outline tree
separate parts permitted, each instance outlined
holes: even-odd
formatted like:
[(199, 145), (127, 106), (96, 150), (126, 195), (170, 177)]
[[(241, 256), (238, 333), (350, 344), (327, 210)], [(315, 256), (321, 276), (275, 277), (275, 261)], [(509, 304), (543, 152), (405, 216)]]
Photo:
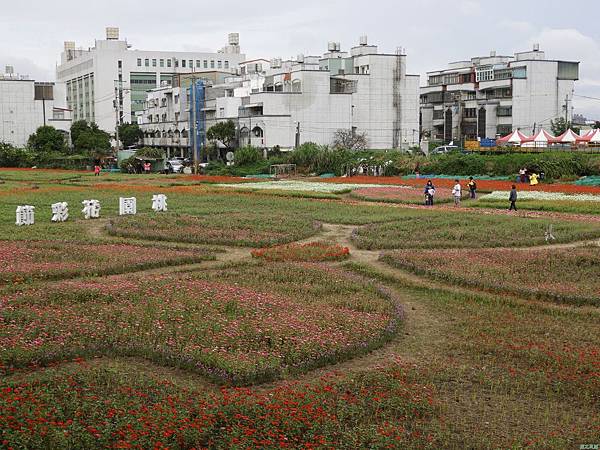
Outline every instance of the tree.
[(340, 129), (335, 132), (333, 142), (333, 147), (337, 149), (358, 150), (363, 150), (367, 148), (368, 143), (366, 133), (359, 133), (354, 130), (350, 129)]
[(77, 138), (74, 142), (74, 146), (78, 151), (82, 151), (94, 156), (101, 156), (106, 155), (111, 148), (110, 138), (109, 134), (99, 129), (95, 123), (92, 123), (88, 129), (79, 133)]
[(81, 133), (86, 132), (90, 130), (90, 127), (87, 121), (83, 120), (80, 120), (73, 122), (70, 129), (71, 139), (72, 143), (75, 143), (76, 141), (79, 137)]
[(25, 149), (17, 148), (10, 144), (6, 143), (0, 142), (0, 167), (24, 167), (31, 166), (32, 163), (31, 158), (32, 157), (31, 152)]
[(143, 137), (143, 133), (138, 124), (134, 123), (133, 124), (125, 123), (118, 126), (119, 138), (121, 142), (125, 148), (130, 147), (138, 143)]
[(580, 128), (573, 126), (572, 122), (568, 121), (564, 117), (560, 117), (555, 120), (551, 121), (551, 130), (555, 136), (559, 136), (566, 132), (569, 129), (573, 130), (576, 134), (580, 132)]
[(235, 141), (236, 135), (236, 130), (235, 123), (231, 120), (224, 122), (220, 122), (212, 126), (207, 132), (207, 139), (215, 143), (219, 142), (227, 148), (225, 149), (230, 149)]
[(65, 153), (67, 149), (65, 138), (63, 133), (50, 126), (42, 126), (37, 129), (36, 132), (29, 137), (28, 144), (29, 148), (36, 151), (38, 153), (42, 153), (46, 154), (56, 152)]
[(594, 129), (600, 129), (600, 121), (595, 121), (595, 122), (592, 127)]
[(73, 123), (71, 127), (71, 136), (72, 142), (77, 152), (84, 152), (92, 156), (100, 157), (106, 155), (111, 148), (110, 139), (110, 135), (102, 130), (99, 129), (96, 123), (88, 124), (84, 119)]

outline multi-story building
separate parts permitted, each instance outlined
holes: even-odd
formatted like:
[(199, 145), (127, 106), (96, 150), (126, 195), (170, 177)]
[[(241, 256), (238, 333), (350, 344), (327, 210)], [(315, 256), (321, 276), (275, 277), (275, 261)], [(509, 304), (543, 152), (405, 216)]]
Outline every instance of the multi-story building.
[[(321, 56), (298, 56), (294, 61), (284, 61), (280, 59), (247, 61), (242, 63), (236, 75), (227, 78), (221, 83), (216, 80), (208, 83), (201, 111), (204, 130), (221, 121), (232, 120), (236, 123), (240, 145), (251, 144), (258, 147), (289, 149), (304, 142), (313, 142), (325, 145), (332, 144), (336, 131), (343, 129), (366, 134), (369, 147), (374, 149), (405, 148), (419, 144), (418, 116), (419, 112), (419, 76), (406, 74), (406, 56), (402, 50), (392, 54), (378, 53), (378, 46), (368, 45), (366, 37), (362, 37), (359, 45), (346, 52), (342, 52), (339, 43), (330, 43), (328, 52)], [(152, 112), (146, 111), (142, 122), (144, 130), (152, 130), (148, 117)]]
[(30, 135), (34, 133), (38, 127), (46, 125), (52, 126), (65, 133), (67, 139), (71, 123), (71, 112), (66, 103), (65, 83), (37, 82), (25, 76), (16, 75), (11, 67), (7, 66), (5, 75), (0, 74), (0, 142), (8, 143), (18, 147), (24, 147), (27, 143)]
[(61, 58), (61, 63), (57, 68), (57, 80), (66, 83), (68, 105), (73, 111), (73, 120), (84, 120), (97, 123), (100, 128), (108, 132), (114, 132), (116, 123), (135, 122), (137, 113), (143, 110), (146, 99), (147, 91), (160, 87), (165, 83), (173, 85), (173, 77), (179, 74), (197, 71), (212, 71), (217, 70), (234, 71), (245, 58), (240, 51), (239, 36), (236, 32), (229, 35), (229, 44), (216, 53), (189, 52), (146, 51), (132, 49), (126, 40), (119, 39), (119, 28), (107, 28), (106, 40), (96, 40), (94, 47), (87, 49), (76, 48), (75, 42), (66, 42)]
[(421, 131), (435, 140), (458, 141), (462, 139), (493, 138), (506, 135), (516, 128), (527, 134), (533, 134), (542, 127), (549, 127), (550, 121), (562, 116), (571, 119), (573, 110), (572, 102), (575, 82), (579, 76), (579, 62), (548, 60), (536, 44), (532, 51), (517, 53), (513, 56), (498, 56), (494, 51), (487, 57), (477, 57), (470, 60), (451, 63), (448, 69), (427, 73), (427, 85), (421, 88)]

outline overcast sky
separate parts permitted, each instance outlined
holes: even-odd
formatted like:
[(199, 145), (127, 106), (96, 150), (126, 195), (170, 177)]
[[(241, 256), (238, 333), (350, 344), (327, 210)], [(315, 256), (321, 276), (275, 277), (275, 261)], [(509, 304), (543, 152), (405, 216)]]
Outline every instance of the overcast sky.
[[(19, 0), (3, 3), (0, 15), (0, 71), (7, 64), (13, 65), (18, 73), (29, 74), (39, 80), (53, 80), (55, 67), (65, 40), (74, 40), (78, 46), (91, 47), (95, 38), (103, 39), (105, 26), (118, 26), (133, 48), (149, 50), (216, 50), (225, 44), (228, 32), (240, 32), (243, 52), (250, 58), (323, 54), (328, 41), (340, 41), (344, 50), (357, 44), (360, 35), (367, 34), (370, 43), (378, 44), (383, 51), (392, 52), (399, 46), (407, 48), (409, 72), (423, 74), (427, 71), (444, 68), (448, 62), (488, 54), (492, 49), (504, 55), (530, 49), (534, 43), (540, 43), (548, 58), (581, 61), (580, 81), (576, 83), (576, 95), (600, 98), (600, 29), (597, 25), (598, 0), (491, 0), (419, 0), (408, 2), (400, 0), (301, 0), (287, 2), (268, 0), (213, 2), (176, 0), (162, 1), (100, 0), (57, 0), (52, 2), (36, 0)], [(576, 112), (600, 119), (600, 100), (575, 97)]]

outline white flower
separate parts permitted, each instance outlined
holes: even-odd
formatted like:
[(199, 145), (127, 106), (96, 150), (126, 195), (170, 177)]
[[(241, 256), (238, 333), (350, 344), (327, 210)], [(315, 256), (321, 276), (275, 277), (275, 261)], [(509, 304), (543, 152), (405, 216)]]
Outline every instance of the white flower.
[(216, 186), (240, 189), (265, 190), (303, 191), (307, 192), (336, 193), (357, 189), (366, 188), (377, 188), (384, 187), (386, 188), (409, 189), (409, 187), (403, 186), (394, 186), (375, 184), (355, 184), (335, 183), (313, 182), (309, 182), (293, 180), (285, 180), (281, 181), (274, 181), (250, 183), (226, 184), (219, 184)]
[[(600, 202), (600, 196), (588, 194), (567, 194), (555, 192), (529, 191), (518, 191), (518, 200), (534, 200), (557, 201), (567, 201), (590, 202)], [(495, 191), (489, 194), (479, 197), (483, 200), (507, 200), (509, 196), (509, 191)]]

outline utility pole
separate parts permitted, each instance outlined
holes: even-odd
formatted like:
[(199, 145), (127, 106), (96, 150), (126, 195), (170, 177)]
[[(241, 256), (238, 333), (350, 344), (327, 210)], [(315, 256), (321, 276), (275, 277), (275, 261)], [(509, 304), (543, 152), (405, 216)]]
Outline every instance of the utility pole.
[(190, 86), (190, 124), (191, 129), (190, 136), (192, 137), (191, 144), (192, 153), (193, 161), (194, 173), (197, 173), (198, 164), (197, 151), (197, 140), (196, 113), (195, 90), (195, 79), (192, 79)]
[(119, 127), (120, 123), (120, 111), (119, 90), (117, 84), (115, 84), (115, 98), (114, 102), (116, 115), (115, 136), (116, 144), (116, 151), (118, 152), (120, 149)]
[[(45, 99), (45, 95), (42, 95), (43, 113), (43, 123), (45, 127), (46, 125), (46, 114)], [(44, 92), (43, 94), (45, 94)]]
[(568, 104), (569, 100), (568, 93), (565, 98), (565, 107), (564, 105), (565, 113), (565, 124), (568, 124), (569, 120), (568, 119), (569, 111)]
[(295, 148), (298, 148), (300, 145), (300, 122), (297, 122), (296, 132), (295, 139)]

